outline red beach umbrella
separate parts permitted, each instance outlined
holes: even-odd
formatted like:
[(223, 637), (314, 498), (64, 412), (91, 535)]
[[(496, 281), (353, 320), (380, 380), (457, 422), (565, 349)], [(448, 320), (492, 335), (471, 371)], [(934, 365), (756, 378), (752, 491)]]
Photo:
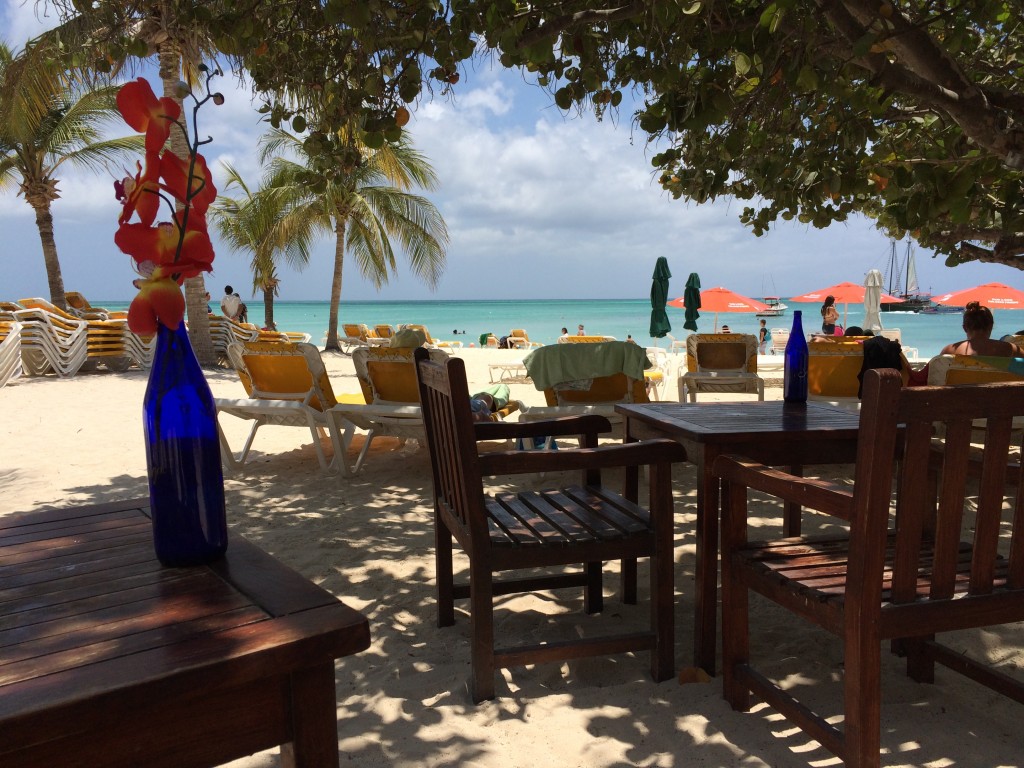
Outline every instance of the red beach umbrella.
[[(823, 303), (827, 296), (832, 295), (836, 302), (844, 304), (843, 326), (846, 326), (848, 303), (863, 303), (866, 289), (863, 284), (859, 285), (851, 282), (843, 282), (832, 286), (790, 298), (789, 301)], [(902, 300), (898, 297), (892, 296), (883, 292), (880, 298), (880, 302), (898, 302)]]
[[(757, 312), (767, 310), (767, 305), (759, 301), (742, 295), (723, 287), (716, 287), (700, 291), (700, 307), (702, 311), (715, 313), (714, 327), (717, 332), (717, 316), (719, 312), (731, 312), (736, 313)], [(680, 297), (668, 302), (667, 306), (686, 308), (685, 297)]]
[(971, 288), (934, 297), (933, 302), (937, 304), (955, 306), (965, 306), (968, 302), (976, 301), (990, 309), (1024, 309), (1024, 292), (1006, 285), (998, 283), (990, 283)]

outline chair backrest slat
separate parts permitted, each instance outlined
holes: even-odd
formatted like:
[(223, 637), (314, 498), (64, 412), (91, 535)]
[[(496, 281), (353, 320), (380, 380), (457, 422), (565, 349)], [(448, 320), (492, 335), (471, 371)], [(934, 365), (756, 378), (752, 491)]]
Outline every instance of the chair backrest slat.
[(416, 371), (427, 444), (431, 462), (435, 500), (439, 513), (445, 514), (447, 524), (459, 528), (451, 532), (468, 549), (485, 547), (488, 535), (484, 506), (481, 474), (477, 452), (464, 363), (460, 358), (451, 357), (440, 363), (431, 359), (428, 350), (420, 348), (415, 351)]
[[(1022, 478), (1019, 456), (1013, 454), (1014, 441), (1013, 418), (1024, 415), (1024, 382), (974, 385), (970, 387), (932, 387), (906, 388), (892, 395), (899, 405), (889, 426), (902, 428), (903, 450), (898, 466), (900, 497), (897, 507), (897, 532), (893, 576), (894, 602), (937, 600), (952, 604), (949, 598), (966, 591), (970, 597), (982, 598), (1005, 587), (1024, 587), (1024, 509), (1021, 502)], [(851, 545), (851, 583), (854, 579), (854, 560), (865, 552), (880, 553), (885, 539)], [(928, 594), (915, 594), (909, 586), (921, 580), (932, 584)], [(869, 372), (865, 377), (865, 388), (884, 373), (892, 381), (895, 372)], [(880, 495), (870, 507), (875, 518), (882, 517), (884, 502)], [(926, 451), (931, 453), (930, 479), (922, 483)], [(866, 397), (861, 426), (873, 420)], [(888, 460), (886, 452), (871, 450), (873, 462)], [(864, 573), (875, 584), (881, 584), (881, 572)], [(853, 538), (866, 527), (854, 523), (850, 528)], [(965, 552), (968, 545), (972, 552), (968, 563)], [(915, 527), (925, 531), (923, 536), (915, 534)]]
[[(930, 443), (933, 428), (928, 424), (919, 423), (908, 426), (901, 460), (902, 469), (896, 485), (896, 515), (897, 559), (911, 557), (918, 551), (925, 535), (933, 535), (934, 523), (931, 512), (934, 508), (934, 500), (930, 498), (934, 488), (930, 485), (932, 458)], [(899, 561), (895, 563), (892, 587), (892, 598), (894, 602), (908, 602), (915, 599), (917, 592), (916, 563)]]
[(975, 525), (975, 542), (971, 572), (970, 594), (987, 594), (992, 592), (995, 575), (1007, 472), (1007, 464), (1011, 440), (1012, 428), (1011, 419), (1005, 416), (987, 418), (985, 443), (980, 474), (977, 510)]

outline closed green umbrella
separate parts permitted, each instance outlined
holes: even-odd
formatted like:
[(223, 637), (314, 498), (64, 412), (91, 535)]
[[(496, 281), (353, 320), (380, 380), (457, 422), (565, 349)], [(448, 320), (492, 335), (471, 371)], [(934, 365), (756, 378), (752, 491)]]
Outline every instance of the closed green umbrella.
[(700, 314), (698, 310), (701, 306), (700, 291), (700, 280), (697, 273), (691, 273), (687, 281), (684, 291), (685, 315), (684, 329), (696, 332), (698, 329), (696, 321)]
[(651, 302), (650, 336), (654, 338), (663, 338), (672, 330), (666, 309), (666, 304), (668, 295), (669, 281), (671, 276), (666, 257), (659, 257), (656, 262), (655, 270), (652, 277)]

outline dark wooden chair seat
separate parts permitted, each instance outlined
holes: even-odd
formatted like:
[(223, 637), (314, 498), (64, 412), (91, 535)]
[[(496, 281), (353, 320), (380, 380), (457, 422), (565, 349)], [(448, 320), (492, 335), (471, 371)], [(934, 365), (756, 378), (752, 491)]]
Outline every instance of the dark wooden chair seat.
[[(686, 459), (682, 447), (672, 440), (598, 446), (598, 435), (611, 429), (607, 418), (591, 415), (530, 422), (473, 422), (463, 361), (454, 357), (442, 363), (430, 361), (423, 350), (417, 350), (416, 359), (423, 416), (433, 473), (435, 506), (435, 554), (439, 627), (454, 624), (454, 599), (470, 598), (472, 661), (471, 694), (475, 702), (495, 697), (494, 672), (499, 668), (634, 651), (651, 651), (651, 675), (658, 682), (674, 675), (673, 507), (670, 464)], [(583, 639), (576, 637), (531, 645), (496, 645), (493, 618), (494, 595), (569, 587), (584, 588), (584, 610), (590, 614), (603, 610), (602, 561), (623, 559), (629, 563), (640, 557), (651, 557), (650, 577), (651, 621), (649, 630)], [(565, 471), (580, 470), (583, 483), (561, 489), (484, 495), (483, 476)], [(605, 468), (650, 465), (649, 508), (645, 509), (601, 485), (601, 470)], [(583, 447), (574, 450), (477, 452), (477, 441), (540, 436), (577, 436)], [(453, 569), (453, 538), (469, 557), (469, 583), (455, 584)], [(528, 570), (526, 574), (495, 579), (493, 574)]]
[[(944, 645), (936, 637), (943, 632), (1024, 621), (1024, 478), (1012, 438), (1012, 419), (1024, 414), (1024, 383), (947, 387), (902, 388), (896, 371), (867, 371), (853, 488), (797, 477), (737, 456), (720, 456), (713, 469), (723, 480), (723, 692), (734, 709), (749, 709), (751, 692), (769, 703), (850, 766), (878, 767), (880, 750), (881, 643), (888, 639), (907, 659), (908, 674), (919, 682), (933, 682), (936, 661), (1024, 704), (1024, 683)], [(750, 659), (748, 593), (754, 591), (844, 639), (843, 729), (811, 710), (756, 669)], [(750, 542), (747, 535), (748, 488), (849, 521), (849, 535)], [(986, 419), (984, 451), (971, 444), (975, 419)], [(935, 432), (945, 435), (939, 444), (932, 439)]]

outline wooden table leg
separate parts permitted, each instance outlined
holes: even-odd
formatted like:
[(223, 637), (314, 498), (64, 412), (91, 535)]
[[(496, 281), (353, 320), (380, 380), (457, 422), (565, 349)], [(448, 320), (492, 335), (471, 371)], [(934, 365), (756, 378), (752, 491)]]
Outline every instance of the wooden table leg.
[(712, 446), (694, 446), (696, 455), (689, 458), (697, 464), (698, 483), (697, 498), (695, 591), (694, 663), (714, 677), (716, 668), (718, 554), (719, 550), (718, 539), (719, 531), (720, 481), (712, 475), (712, 466), (718, 453)]
[(338, 733), (334, 665), (333, 660), (293, 673), (290, 679), (291, 706), (290, 710), (292, 742), (281, 745), (281, 768), (339, 768)]

